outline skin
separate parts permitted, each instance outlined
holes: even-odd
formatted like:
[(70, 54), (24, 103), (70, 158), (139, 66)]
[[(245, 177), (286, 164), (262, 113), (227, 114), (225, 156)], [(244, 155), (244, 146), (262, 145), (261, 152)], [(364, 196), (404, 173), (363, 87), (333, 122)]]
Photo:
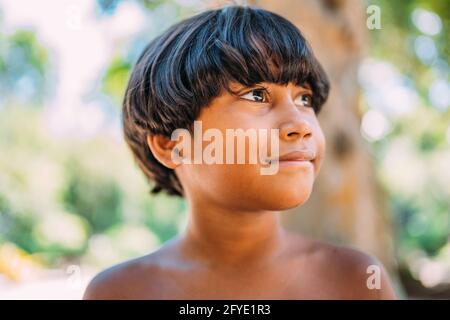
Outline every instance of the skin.
[[(283, 230), (280, 223), (280, 212), (305, 203), (312, 191), (314, 181), (320, 170), (325, 150), (325, 139), (315, 113), (310, 104), (311, 92), (309, 88), (297, 86), (291, 83), (285, 86), (271, 83), (263, 83), (252, 88), (247, 88), (235, 83), (232, 88), (240, 93), (236, 95), (224, 92), (203, 109), (197, 120), (201, 120), (203, 129), (216, 128), (225, 134), (226, 128), (279, 128), (279, 155), (305, 148), (314, 152), (315, 158), (309, 163), (280, 163), (278, 174), (262, 176), (259, 171), (261, 164), (177, 164), (172, 161), (171, 154), (175, 142), (163, 136), (148, 136), (148, 144), (156, 158), (167, 167), (174, 169), (181, 182), (189, 208), (189, 219), (185, 232), (164, 244), (161, 248), (150, 254), (112, 267), (102, 272), (93, 279), (85, 292), (84, 299), (394, 299), (395, 295), (385, 271), (379, 262), (372, 257), (355, 249), (328, 244)], [(375, 264), (380, 268), (381, 288), (369, 290), (366, 284), (369, 275), (366, 268)]]

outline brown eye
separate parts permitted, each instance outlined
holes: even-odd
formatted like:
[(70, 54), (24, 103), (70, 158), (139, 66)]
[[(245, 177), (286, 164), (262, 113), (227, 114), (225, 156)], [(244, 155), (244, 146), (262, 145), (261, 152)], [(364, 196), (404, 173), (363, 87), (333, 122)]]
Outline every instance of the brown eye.
[(241, 94), (241, 98), (251, 101), (256, 102), (267, 102), (266, 91), (263, 89), (254, 89), (249, 92), (242, 95)]
[(308, 107), (312, 107), (312, 96), (309, 94), (301, 94), (296, 98), (295, 103), (297, 105)]

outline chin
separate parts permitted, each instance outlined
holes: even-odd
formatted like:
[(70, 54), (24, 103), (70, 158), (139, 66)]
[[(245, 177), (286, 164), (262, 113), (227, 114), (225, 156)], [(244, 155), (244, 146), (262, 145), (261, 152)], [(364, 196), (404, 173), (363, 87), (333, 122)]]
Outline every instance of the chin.
[(276, 192), (273, 192), (262, 199), (260, 199), (261, 203), (265, 210), (278, 211), (282, 211), (294, 208), (303, 205), (309, 198), (312, 192), (312, 186), (302, 186), (302, 187), (285, 190), (280, 190)]
[(280, 209), (281, 210), (286, 210), (294, 208), (302, 205), (307, 202), (307, 201), (309, 198), (311, 193), (310, 192), (306, 195), (305, 195), (293, 197), (290, 199), (286, 199), (286, 201), (284, 201)]

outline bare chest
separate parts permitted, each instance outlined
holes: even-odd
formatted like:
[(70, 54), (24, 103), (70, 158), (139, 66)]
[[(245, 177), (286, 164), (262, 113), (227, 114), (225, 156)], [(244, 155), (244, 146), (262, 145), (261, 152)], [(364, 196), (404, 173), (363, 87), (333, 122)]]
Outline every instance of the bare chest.
[(301, 273), (297, 270), (288, 268), (281, 268), (280, 270), (268, 271), (249, 270), (237, 273), (220, 271), (214, 272), (172, 272), (164, 274), (154, 281), (142, 285), (140, 289), (135, 291), (142, 299), (180, 299), (184, 300), (211, 299), (249, 299), (264, 300), (279, 299), (283, 300), (298, 299), (315, 299), (338, 298), (336, 290), (320, 280), (316, 274)]

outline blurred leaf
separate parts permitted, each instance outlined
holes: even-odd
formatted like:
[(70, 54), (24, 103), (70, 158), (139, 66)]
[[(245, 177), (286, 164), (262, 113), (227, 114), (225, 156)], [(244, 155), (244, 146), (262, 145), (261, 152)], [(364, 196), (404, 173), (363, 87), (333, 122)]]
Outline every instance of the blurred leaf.
[(131, 65), (120, 58), (115, 58), (112, 62), (107, 71), (103, 79), (103, 88), (104, 92), (110, 96), (113, 100), (116, 106), (121, 106), (122, 101), (130, 71)]

